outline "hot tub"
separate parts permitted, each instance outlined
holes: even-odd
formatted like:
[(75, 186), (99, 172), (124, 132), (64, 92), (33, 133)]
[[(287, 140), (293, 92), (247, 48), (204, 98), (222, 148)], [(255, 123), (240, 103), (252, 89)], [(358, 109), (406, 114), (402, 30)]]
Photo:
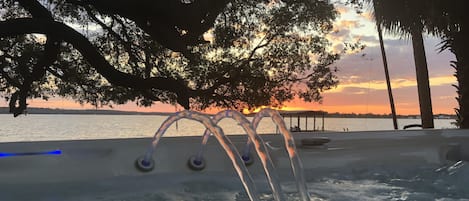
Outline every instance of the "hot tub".
[[(205, 168), (201, 170), (193, 170), (188, 167), (188, 159), (199, 150), (201, 137), (164, 137), (160, 142), (153, 156), (155, 168), (148, 172), (141, 172), (135, 165), (135, 160), (147, 150), (151, 142), (151, 138), (28, 142), (0, 143), (0, 201), (65, 201), (97, 201), (196, 200), (249, 200), (241, 182), (225, 152), (214, 138), (210, 138), (205, 151)], [(309, 193), (313, 200), (469, 200), (469, 130), (446, 129), (448, 130), (422, 130), (331, 133), (294, 133), (297, 151), (301, 159)], [(298, 200), (298, 193), (287, 152), (284, 147), (283, 137), (278, 134), (260, 135), (267, 146), (282, 188), (288, 200)], [(254, 181), (261, 200), (272, 200), (272, 194), (259, 158), (255, 157), (253, 164), (247, 167)], [(234, 135), (228, 137), (240, 150), (246, 145), (247, 135)]]

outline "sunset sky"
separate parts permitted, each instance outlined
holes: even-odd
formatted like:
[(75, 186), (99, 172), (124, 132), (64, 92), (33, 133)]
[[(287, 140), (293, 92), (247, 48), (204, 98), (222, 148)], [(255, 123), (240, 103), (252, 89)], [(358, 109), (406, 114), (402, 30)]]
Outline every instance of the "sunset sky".
[[(343, 6), (337, 6), (341, 16), (335, 23), (335, 33), (328, 37), (333, 41), (337, 41), (345, 39), (352, 40), (358, 39), (367, 46), (361, 53), (345, 55), (336, 65), (339, 71), (337, 75), (340, 82), (338, 87), (324, 93), (323, 103), (306, 103), (298, 100), (287, 103), (285, 109), (294, 110), (323, 110), (329, 112), (390, 114), (390, 109), (383, 67), (376, 29), (369, 13), (358, 15), (350, 8)], [(414, 114), (419, 114), (419, 110), (414, 63), (411, 43), (410, 39), (397, 37), (385, 33), (385, 45), (396, 108), (396, 112), (403, 115)], [(456, 89), (451, 85), (457, 83), (454, 75), (454, 69), (450, 67), (450, 61), (454, 60), (454, 56), (446, 51), (438, 54), (439, 39), (433, 37), (425, 36), (425, 44), (430, 80), (433, 109), (434, 114), (454, 114), (454, 110), (457, 106), (456, 98)], [(81, 105), (70, 100), (55, 98), (46, 102), (39, 100), (29, 100), (29, 107), (67, 108), (72, 109), (88, 109), (93, 107), (89, 105)], [(175, 112), (174, 106), (157, 103), (149, 108), (139, 108), (133, 103), (113, 107), (118, 110)], [(7, 102), (1, 101), (0, 106), (7, 106)], [(338, 43), (334, 48), (342, 48)]]

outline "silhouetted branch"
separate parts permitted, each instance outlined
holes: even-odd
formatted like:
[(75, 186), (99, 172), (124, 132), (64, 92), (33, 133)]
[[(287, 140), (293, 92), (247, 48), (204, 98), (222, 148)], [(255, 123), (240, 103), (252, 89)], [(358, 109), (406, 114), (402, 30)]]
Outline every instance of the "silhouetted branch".
[(19, 19), (13, 19), (0, 22), (0, 37), (4, 37), (25, 34), (35, 33), (48, 34), (52, 33), (60, 37), (60, 39), (73, 45), (82, 55), (97, 71), (99, 73), (111, 83), (118, 86), (129, 87), (138, 90), (146, 90), (152, 88), (172, 92), (177, 94), (177, 102), (187, 109), (189, 108), (189, 99), (191, 91), (181, 80), (176, 80), (172, 78), (156, 77), (152, 77), (144, 79), (140, 77), (122, 72), (116, 69), (111, 65), (104, 58), (88, 40), (88, 39), (73, 29), (62, 23), (45, 20), (26, 18), (21, 18)]

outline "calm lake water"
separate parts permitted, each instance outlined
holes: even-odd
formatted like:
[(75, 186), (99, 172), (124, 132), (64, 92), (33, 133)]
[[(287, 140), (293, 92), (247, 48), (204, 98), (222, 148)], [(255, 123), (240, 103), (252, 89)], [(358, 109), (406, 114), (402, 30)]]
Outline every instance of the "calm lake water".
[[(80, 139), (132, 138), (152, 137), (161, 124), (168, 116), (150, 115), (48, 115), (32, 114), (15, 118), (7, 114), (0, 114), (0, 142), (25, 141), (61, 140)], [(392, 119), (360, 118), (325, 118), (324, 129), (331, 131), (359, 131), (382, 130), (393, 130)], [(200, 123), (190, 120), (183, 119), (172, 125), (165, 134), (165, 136), (201, 136), (204, 131), (204, 127)], [(242, 129), (234, 120), (228, 119), (224, 119), (219, 124), (226, 134), (241, 134), (245, 132)], [(269, 118), (264, 118), (261, 122), (258, 129), (258, 133), (276, 133), (276, 127)], [(450, 124), (456, 120), (450, 119), (435, 119), (435, 128), (439, 129), (444, 128), (454, 128), (455, 126)], [(398, 119), (400, 130), (405, 125), (420, 123), (420, 119)], [(316, 121), (316, 128), (322, 129), (322, 121), (319, 117)], [(313, 118), (308, 118), (308, 129), (313, 129)], [(286, 125), (290, 127), (290, 118), (285, 118)], [(301, 119), (300, 123), (303, 128), (306, 122), (305, 119)], [(291, 121), (293, 127), (297, 125), (297, 119)]]

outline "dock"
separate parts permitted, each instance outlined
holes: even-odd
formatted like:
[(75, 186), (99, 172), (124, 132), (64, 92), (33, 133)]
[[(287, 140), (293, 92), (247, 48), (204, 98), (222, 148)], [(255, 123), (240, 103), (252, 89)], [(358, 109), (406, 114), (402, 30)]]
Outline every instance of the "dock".
[[(324, 127), (325, 123), (324, 118), (327, 113), (327, 112), (323, 111), (305, 110), (297, 110), (293, 111), (279, 111), (280, 115), (283, 117), (285, 122), (289, 122), (290, 130), (290, 131), (295, 132), (310, 132), (325, 131)], [(321, 128), (317, 129), (316, 125), (317, 121), (317, 117), (321, 119)], [(308, 118), (313, 120), (312, 125), (312, 130), (309, 121), (308, 123)], [(293, 126), (293, 121), (295, 118), (297, 122), (296, 126)], [(305, 120), (304, 124), (300, 124), (303, 123), (299, 120), (303, 117)], [(289, 121), (286, 121), (288, 117)]]

